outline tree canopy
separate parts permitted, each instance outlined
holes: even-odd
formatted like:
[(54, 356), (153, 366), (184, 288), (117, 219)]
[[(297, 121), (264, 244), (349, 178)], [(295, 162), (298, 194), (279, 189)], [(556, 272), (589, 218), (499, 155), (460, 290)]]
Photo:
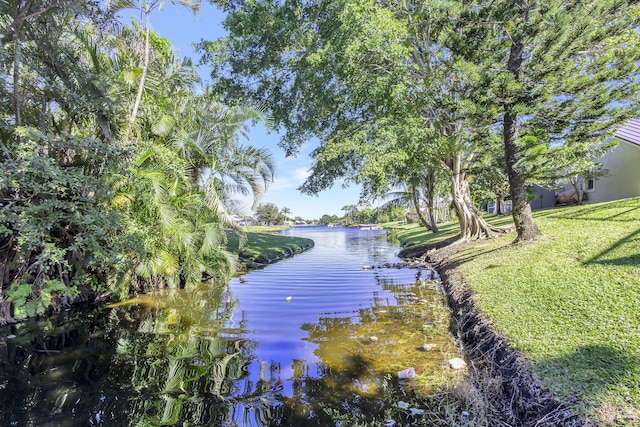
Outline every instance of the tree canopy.
[(552, 164), (560, 158), (576, 158), (603, 142), (624, 120), (637, 114), (637, 4), (619, 0), (575, 2), (539, 1), (406, 1), (402, 2), (318, 0), (309, 2), (228, 0), (216, 3), (228, 13), (225, 24), (229, 37), (201, 44), (205, 61), (213, 66), (214, 89), (219, 93), (265, 105), (273, 115), (275, 124), (286, 129), (280, 144), (290, 153), (312, 135), (322, 141), (314, 156), (313, 173), (301, 189), (313, 193), (332, 185), (338, 178), (365, 183), (365, 188), (383, 187), (402, 172), (384, 166), (407, 158), (428, 159), (419, 163), (443, 170), (450, 182), (452, 200), (460, 223), (462, 239), (489, 237), (502, 230), (487, 225), (476, 212), (469, 193), (469, 175), (480, 156), (478, 150), (490, 144), (500, 145), (514, 208), (513, 214), (519, 240), (534, 239), (539, 233), (529, 211), (527, 187), (536, 180), (535, 165)]

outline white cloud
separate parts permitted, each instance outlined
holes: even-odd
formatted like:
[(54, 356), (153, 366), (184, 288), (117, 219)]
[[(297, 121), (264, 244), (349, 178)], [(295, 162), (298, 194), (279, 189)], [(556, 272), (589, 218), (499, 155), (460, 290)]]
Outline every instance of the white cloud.
[(298, 186), (291, 180), (286, 178), (282, 178), (278, 177), (273, 182), (268, 185), (268, 187), (267, 191), (278, 191), (292, 189), (294, 189)]
[(289, 177), (285, 177), (279, 176), (275, 178), (274, 182), (270, 183), (268, 187), (268, 191), (294, 190), (301, 186), (310, 174), (310, 172), (305, 168), (296, 168), (298, 169), (293, 169), (288, 172)]
[(310, 175), (311, 174), (309, 170), (304, 168), (299, 168), (294, 170), (293, 169), (292, 173), (296, 181), (296, 182), (300, 182), (301, 185)]

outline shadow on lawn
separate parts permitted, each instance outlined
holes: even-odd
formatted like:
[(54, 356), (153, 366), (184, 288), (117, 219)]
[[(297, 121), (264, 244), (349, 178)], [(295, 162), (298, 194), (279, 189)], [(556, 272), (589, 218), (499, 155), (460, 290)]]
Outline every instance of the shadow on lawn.
[(587, 221), (601, 221), (632, 222), (636, 221), (635, 216), (629, 216), (626, 218), (621, 218), (640, 208), (637, 198), (623, 201), (614, 201), (606, 203), (600, 203), (592, 205), (580, 205), (552, 208), (541, 214), (536, 214), (536, 217), (545, 217), (557, 219), (568, 219), (568, 218)]
[[(533, 369), (542, 374), (543, 379), (547, 384), (555, 385), (557, 396), (571, 402), (575, 399), (589, 404), (589, 402), (600, 403), (607, 393), (612, 391), (625, 394), (619, 397), (619, 402), (623, 402), (631, 408), (634, 402), (637, 407), (638, 391), (638, 383), (640, 379), (640, 355), (622, 351), (602, 344), (592, 344), (579, 347), (573, 351), (561, 357), (543, 360), (532, 364)], [(637, 396), (628, 396), (622, 390), (626, 388)]]
[[(587, 264), (623, 265), (637, 266), (640, 262), (640, 227), (626, 236), (619, 240), (603, 251), (584, 262)], [(626, 256), (615, 257), (616, 252), (618, 252)]]

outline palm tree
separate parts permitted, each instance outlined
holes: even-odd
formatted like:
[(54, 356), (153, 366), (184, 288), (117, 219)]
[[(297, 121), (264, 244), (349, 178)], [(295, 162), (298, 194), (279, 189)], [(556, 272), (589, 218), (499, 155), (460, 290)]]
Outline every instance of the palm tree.
[[(127, 135), (136, 120), (146, 82), (146, 79), (150, 61), (150, 30), (149, 26), (151, 13), (156, 10), (160, 11), (166, 4), (166, 1), (156, 0), (116, 0), (110, 4), (112, 10), (134, 9), (140, 11), (143, 16), (144, 44), (143, 53), (143, 59), (137, 91), (133, 106), (129, 116), (128, 122)], [(200, 12), (201, 0), (170, 0), (170, 4), (186, 6), (196, 14)]]
[(88, 130), (104, 141), (112, 141), (120, 129), (124, 95), (124, 84), (117, 78), (120, 72), (119, 53), (116, 49), (116, 41), (120, 35), (115, 26), (98, 28), (94, 22), (81, 21), (76, 23), (66, 32), (54, 35), (46, 22), (38, 28), (40, 42), (27, 51), (31, 60), (39, 63), (39, 72), (43, 75), (45, 83), (41, 84), (39, 128), (43, 131), (58, 133), (62, 132), (86, 134)]
[(143, 240), (144, 249), (134, 254), (135, 264), (131, 278), (145, 286), (193, 287), (202, 280), (203, 276), (228, 277), (235, 269), (235, 262), (226, 250), (224, 229), (237, 227), (231, 216), (232, 194), (253, 194), (257, 201), (273, 176), (275, 167), (270, 154), (265, 150), (239, 144), (239, 138), (246, 133), (246, 121), (261, 119), (260, 113), (250, 109), (228, 108), (204, 95), (197, 96), (188, 90), (190, 72), (171, 55), (164, 55), (166, 61), (159, 61), (155, 65), (165, 64), (168, 70), (158, 69), (149, 74), (158, 82), (150, 93), (154, 102), (144, 103), (145, 119), (141, 128), (143, 138), (135, 148), (136, 156), (127, 176), (122, 175), (114, 185), (118, 204), (131, 220), (132, 227), (147, 230)]
[(289, 215), (293, 212), (287, 207), (283, 207), (282, 209), (281, 207), (281, 213), (284, 217), (285, 220), (289, 220), (288, 215)]
[(385, 208), (391, 206), (398, 206), (402, 207), (411, 206), (416, 211), (420, 224), (427, 229), (431, 229), (420, 209), (420, 200), (422, 199), (421, 190), (415, 183), (403, 183), (398, 190), (391, 191), (384, 195), (383, 199), (388, 200), (380, 207)]
[(169, 147), (149, 142), (135, 160), (127, 175), (116, 175), (112, 187), (115, 193), (114, 204), (129, 217), (130, 233), (144, 231), (141, 248), (131, 254), (133, 258), (133, 270), (124, 274), (117, 283), (122, 284), (128, 281), (141, 284), (143, 289), (147, 286), (178, 288), (192, 288), (198, 285), (206, 275), (223, 279), (232, 274), (235, 269), (235, 262), (224, 246), (225, 238), (223, 225), (216, 214), (208, 207), (203, 191), (193, 185), (184, 161)]
[(200, 96), (185, 98), (185, 104), (191, 108), (176, 110), (171, 119), (165, 117), (165, 122), (175, 123), (176, 129), (167, 129), (170, 142), (188, 163), (193, 183), (203, 187), (209, 207), (224, 219), (225, 224), (232, 225), (231, 214), (236, 203), (235, 196), (252, 196), (252, 209), (257, 206), (269, 183), (273, 181), (275, 174), (275, 161), (268, 150), (240, 144), (240, 137), (248, 135), (248, 122), (261, 121), (268, 125), (269, 121), (262, 111), (246, 107), (227, 107), (212, 99), (211, 95), (207, 92)]
[[(383, 206), (390, 205), (396, 205), (400, 206), (411, 205), (415, 210), (421, 225), (435, 233), (438, 232), (437, 222), (434, 210), (434, 202), (438, 177), (436, 169), (431, 167), (415, 170), (407, 170), (403, 178), (396, 180), (396, 184), (401, 188), (399, 191), (394, 191), (387, 193), (383, 198), (389, 201)], [(420, 208), (423, 202), (427, 206), (428, 223), (424, 216)]]
[(2, 32), (2, 40), (8, 40), (13, 46), (13, 52), (12, 63), (13, 67), (12, 86), (12, 102), (13, 108), (14, 124), (18, 126), (22, 125), (22, 119), (21, 115), (23, 102), (21, 91), (21, 86), (23, 55), (22, 49), (25, 38), (30, 38), (27, 34), (29, 26), (37, 19), (45, 15), (49, 15), (74, 2), (71, 0), (59, 0), (47, 2), (43, 1), (21, 1), (3, 0), (0, 4), (2, 11), (4, 24), (0, 28)]
[(349, 205), (344, 205), (341, 209), (345, 214), (343, 218), (344, 223), (347, 225), (352, 223), (353, 221), (353, 217), (357, 212), (357, 205), (353, 204)]
[[(252, 194), (257, 201), (274, 175), (275, 165), (267, 150), (240, 145), (240, 137), (247, 134), (249, 120), (266, 120), (260, 111), (244, 108), (229, 108), (216, 101), (211, 94), (194, 95), (193, 87), (198, 77), (189, 61), (178, 61), (171, 49), (155, 46), (153, 50), (154, 61), (147, 66), (146, 80), (150, 87), (135, 108), (139, 139), (135, 146), (130, 146), (131, 162), (127, 171), (116, 176), (112, 183), (116, 204), (127, 219), (130, 235), (140, 235), (140, 248), (129, 255), (134, 267), (123, 273), (116, 284), (137, 283), (143, 287), (194, 287), (206, 276), (226, 278), (234, 271), (235, 261), (225, 248), (225, 228), (236, 226), (231, 217), (231, 201), (234, 193)], [(125, 29), (115, 50), (121, 53), (117, 67), (127, 80), (126, 67), (134, 63), (130, 46), (133, 41), (130, 29)], [(160, 3), (153, 3), (148, 7), (155, 7)]]

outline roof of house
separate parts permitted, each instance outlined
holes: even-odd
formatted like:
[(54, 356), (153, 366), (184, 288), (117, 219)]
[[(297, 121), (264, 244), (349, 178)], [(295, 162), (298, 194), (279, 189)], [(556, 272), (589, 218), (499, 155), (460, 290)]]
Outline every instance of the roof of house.
[(624, 127), (620, 128), (615, 135), (619, 139), (621, 139), (635, 144), (640, 146), (640, 119), (630, 119)]

